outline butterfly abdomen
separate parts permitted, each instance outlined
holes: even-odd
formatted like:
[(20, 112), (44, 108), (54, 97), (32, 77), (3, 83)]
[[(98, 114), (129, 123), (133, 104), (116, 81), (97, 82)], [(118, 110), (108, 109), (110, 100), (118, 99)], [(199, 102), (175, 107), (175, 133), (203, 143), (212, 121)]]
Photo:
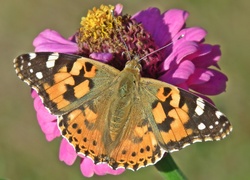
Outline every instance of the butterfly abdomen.
[(112, 88), (114, 93), (111, 99), (112, 99), (112, 103), (110, 104), (113, 108), (109, 108), (109, 114), (110, 122), (109, 126), (110, 130), (110, 136), (112, 141), (114, 141), (122, 137), (124, 133), (124, 129), (126, 129), (129, 116), (131, 112), (131, 108), (133, 107), (134, 102), (138, 97), (137, 98), (138, 92), (138, 88), (137, 84), (135, 87), (135, 85), (138, 81), (137, 82), (138, 75), (131, 72), (122, 71), (118, 76), (114, 87), (110, 87)]

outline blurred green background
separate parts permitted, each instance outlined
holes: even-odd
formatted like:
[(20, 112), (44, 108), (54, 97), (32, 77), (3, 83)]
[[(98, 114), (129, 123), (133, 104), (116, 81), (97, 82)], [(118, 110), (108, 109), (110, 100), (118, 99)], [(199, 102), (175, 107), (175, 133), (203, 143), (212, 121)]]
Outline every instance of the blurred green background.
[[(217, 142), (198, 143), (188, 147), (181, 151), (171, 154), (188, 179), (217, 180), (249, 179), (250, 171), (250, 111), (250, 84), (250, 60), (249, 56), (250, 30), (250, 1), (246, 0), (206, 0), (160, 0), (156, 2), (151, 0), (119, 1), (106, 0), (101, 1), (65, 0), (34, 0), (16, 1), (1, 0), (0, 11), (0, 37), (1, 53), (0, 78), (1, 82), (0, 89), (1, 102), (0, 115), (0, 178), (15, 180), (28, 180), (85, 179), (79, 169), (79, 159), (71, 168), (58, 160), (58, 153), (60, 140), (59, 138), (51, 142), (47, 142), (37, 122), (30, 95), (30, 89), (16, 77), (11, 60), (21, 53), (33, 51), (32, 42), (37, 34), (47, 28), (56, 30), (66, 37), (72, 35), (79, 26), (81, 16), (86, 15), (88, 9), (103, 3), (110, 4), (122, 3), (124, 7), (124, 13), (133, 14), (140, 10), (154, 6), (160, 8), (162, 12), (171, 8), (180, 8), (189, 11), (190, 15), (187, 22), (187, 26), (201, 26), (209, 32), (206, 38), (206, 43), (220, 44), (223, 55), (219, 63), (223, 72), (228, 75), (229, 80), (226, 92), (213, 99), (218, 107), (226, 114), (233, 124), (234, 129), (231, 135), (224, 140)], [(119, 176), (105, 176), (101, 177), (95, 176), (91, 179), (131, 179), (162, 179), (154, 167), (153, 165), (135, 172), (129, 171)]]

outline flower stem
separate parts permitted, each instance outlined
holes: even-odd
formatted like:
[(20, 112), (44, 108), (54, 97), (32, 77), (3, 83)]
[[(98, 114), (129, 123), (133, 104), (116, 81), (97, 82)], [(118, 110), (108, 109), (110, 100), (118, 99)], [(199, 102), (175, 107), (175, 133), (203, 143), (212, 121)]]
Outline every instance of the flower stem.
[(170, 180), (187, 180), (187, 179), (178, 167), (174, 161), (170, 154), (167, 154), (166, 156), (162, 158), (159, 162), (155, 164), (155, 166), (160, 173), (165, 179)]

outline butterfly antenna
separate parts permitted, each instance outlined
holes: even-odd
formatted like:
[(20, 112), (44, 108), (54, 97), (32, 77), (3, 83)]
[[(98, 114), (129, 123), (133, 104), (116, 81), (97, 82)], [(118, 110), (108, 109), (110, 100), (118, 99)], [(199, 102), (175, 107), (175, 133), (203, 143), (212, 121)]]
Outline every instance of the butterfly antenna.
[(120, 39), (126, 50), (126, 53), (125, 51), (128, 60), (131, 60), (131, 55), (130, 57), (129, 49), (124, 39), (123, 38), (121, 31), (121, 29), (118, 25), (117, 20), (114, 14), (114, 12), (115, 11), (111, 10), (111, 13), (114, 19), (114, 23), (117, 29)]
[(166, 48), (174, 43), (184, 37), (184, 34), (183, 34), (179, 37), (174, 41), (173, 41), (170, 43), (166, 45), (165, 45), (158, 49), (152, 52), (151, 52), (138, 60), (139, 61), (140, 61), (153, 54), (160, 51), (165, 48)]

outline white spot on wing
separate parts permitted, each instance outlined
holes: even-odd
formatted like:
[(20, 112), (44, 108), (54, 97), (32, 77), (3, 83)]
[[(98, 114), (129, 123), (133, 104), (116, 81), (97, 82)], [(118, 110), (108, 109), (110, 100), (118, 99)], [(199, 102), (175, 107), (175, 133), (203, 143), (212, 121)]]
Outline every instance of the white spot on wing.
[(190, 145), (190, 143), (186, 143), (181, 147), (184, 148)]
[(59, 57), (59, 53), (52, 53), (48, 58), (49, 62), (51, 60), (57, 60)]
[(51, 60), (46, 62), (46, 66), (47, 68), (51, 68), (54, 67), (55, 63), (56, 62)]
[(27, 62), (29, 63), (26, 65), (31, 66), (31, 62)]
[(46, 61), (46, 66), (47, 68), (51, 68), (54, 67), (55, 63), (55, 61), (59, 58), (59, 54), (58, 53), (55, 53), (51, 54), (48, 58), (47, 63)]
[(195, 111), (199, 116), (203, 114), (204, 112), (204, 110), (205, 104), (203, 99), (199, 97), (200, 98), (197, 98), (196, 102), (197, 106), (195, 110)]
[(26, 79), (22, 80), (27, 84), (30, 85), (30, 81), (29, 81)]
[(226, 134), (224, 133), (221, 135), (222, 137), (223, 140), (226, 136)]
[(221, 116), (225, 116), (224, 115), (222, 112), (218, 111), (216, 111), (215, 114), (218, 119), (220, 119)]
[(42, 72), (38, 72), (37, 71), (36, 76), (38, 79), (42, 79), (43, 77), (43, 76)]
[(199, 131), (200, 130), (204, 130), (206, 127), (204, 123), (200, 123), (198, 126)]
[(36, 53), (29, 53), (30, 60), (34, 59), (35, 57), (36, 59)]
[(192, 140), (192, 143), (201, 142), (202, 142), (202, 139), (196, 139)]
[(204, 141), (213, 141), (213, 138), (211, 137), (205, 137)]
[(222, 138), (218, 136), (214, 138), (216, 141), (222, 140), (220, 139)]
[(200, 98), (197, 98), (196, 102), (198, 106), (200, 106), (203, 110), (205, 106), (204, 100), (203, 99), (199, 97)]
[(204, 112), (204, 110), (199, 106), (198, 105), (195, 109), (195, 111), (199, 116), (203, 114)]
[(223, 128), (221, 128), (219, 132), (222, 133), (223, 132)]
[(31, 72), (29, 73), (33, 73), (33, 69), (28, 70)]
[(210, 124), (209, 129), (213, 129), (213, 125), (211, 125)]

